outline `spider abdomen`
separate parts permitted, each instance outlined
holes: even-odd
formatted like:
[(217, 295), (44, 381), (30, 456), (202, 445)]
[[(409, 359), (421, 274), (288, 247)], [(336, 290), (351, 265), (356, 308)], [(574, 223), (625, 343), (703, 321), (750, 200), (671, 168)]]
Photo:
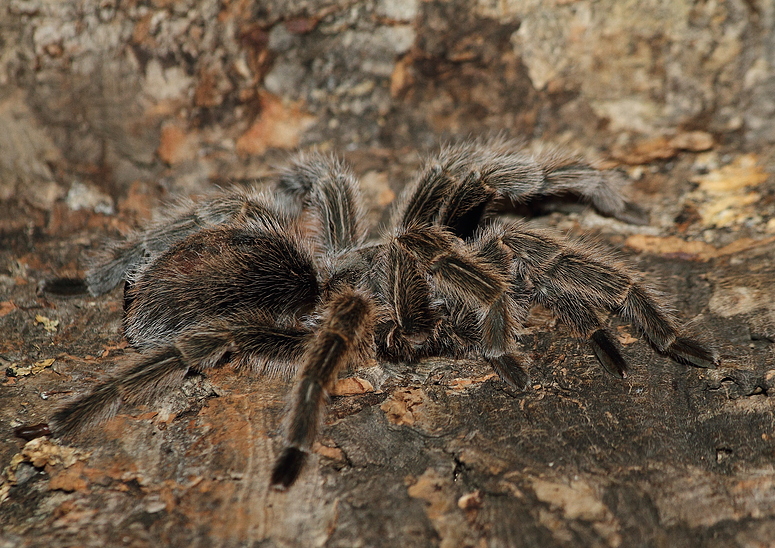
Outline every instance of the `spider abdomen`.
[(137, 347), (144, 348), (168, 344), (184, 329), (203, 320), (226, 316), (238, 310), (261, 310), (276, 316), (292, 316), (310, 312), (318, 300), (320, 289), (312, 257), (291, 235), (255, 230), (251, 227), (232, 227), (224, 226), (200, 231), (179, 242), (142, 269), (131, 283), (126, 293), (128, 303), (124, 324), (127, 338)]

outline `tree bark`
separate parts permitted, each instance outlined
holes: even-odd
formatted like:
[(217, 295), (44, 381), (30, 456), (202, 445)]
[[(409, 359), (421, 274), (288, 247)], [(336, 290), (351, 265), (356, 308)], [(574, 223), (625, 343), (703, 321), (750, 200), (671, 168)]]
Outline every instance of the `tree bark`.
[[(53, 0), (5, 0), (0, 5), (0, 359), (4, 371), (0, 400), (0, 546), (473, 546), (766, 546), (775, 538), (775, 435), (772, 394), (775, 381), (775, 183), (771, 174), (775, 136), (775, 9), (767, 3), (734, 1), (702, 4), (687, 1), (529, 3), (401, 0), (280, 2), (182, 1), (64, 3)], [(291, 381), (240, 375), (226, 368), (195, 378), (150, 407), (130, 408), (76, 440), (19, 440), (12, 428), (42, 422), (67, 398), (103, 379), (132, 352), (121, 336), (122, 295), (118, 289), (103, 297), (54, 298), (37, 290), (41, 281), (54, 276), (83, 276), (87, 255), (103, 241), (144, 225), (166, 202), (228, 185), (261, 184), (296, 147), (339, 151), (361, 178), (376, 236), (390, 204), (425, 156), (445, 140), (496, 133), (575, 150), (628, 174), (632, 200), (651, 211), (649, 226), (630, 226), (564, 200), (520, 206), (511, 212), (564, 233), (587, 234), (623, 253), (701, 335), (718, 347), (722, 365), (713, 371), (684, 367), (656, 354), (633, 327), (612, 316), (610, 324), (632, 369), (624, 381), (605, 374), (589, 349), (542, 309), (532, 312), (522, 343), (532, 359), (530, 388), (514, 393), (481, 361), (432, 359), (400, 366), (381, 364), (354, 372), (353, 394), (334, 396), (318, 443), (297, 484), (283, 494), (267, 488)]]

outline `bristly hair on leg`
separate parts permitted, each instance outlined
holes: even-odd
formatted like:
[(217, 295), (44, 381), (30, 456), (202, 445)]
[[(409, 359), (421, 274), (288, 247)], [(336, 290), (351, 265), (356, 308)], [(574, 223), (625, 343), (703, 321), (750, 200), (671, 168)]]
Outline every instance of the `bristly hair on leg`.
[(58, 436), (70, 437), (94, 424), (106, 421), (115, 415), (122, 403), (138, 404), (151, 402), (162, 392), (173, 386), (179, 386), (189, 369), (177, 348), (171, 347), (140, 356), (136, 362), (131, 364), (113, 378), (99, 385), (89, 393), (61, 407), (51, 418), (49, 422), (51, 432)]
[(315, 233), (323, 250), (330, 253), (339, 253), (363, 244), (367, 235), (367, 229), (365, 225), (365, 215), (359, 184), (352, 171), (335, 156), (315, 152), (300, 154), (289, 167), (283, 170), (277, 184), (277, 191), (295, 208), (299, 215), (305, 211), (309, 212), (312, 218), (319, 226)]
[(363, 361), (373, 352), (374, 307), (367, 293), (353, 289), (345, 289), (334, 295), (325, 306), (325, 311), (318, 331), (307, 347), (303, 365), (294, 390), (294, 395), (285, 427), (285, 448), (276, 463), (271, 476), (271, 485), (278, 490), (285, 490), (294, 482), (311, 448), (321, 421), (326, 399), (339, 371)]

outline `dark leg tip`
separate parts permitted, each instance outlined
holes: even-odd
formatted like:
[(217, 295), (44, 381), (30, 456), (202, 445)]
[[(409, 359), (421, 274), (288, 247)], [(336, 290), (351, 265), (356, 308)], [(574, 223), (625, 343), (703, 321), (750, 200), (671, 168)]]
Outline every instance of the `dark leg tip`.
[(689, 365), (701, 368), (715, 369), (718, 364), (718, 359), (714, 353), (703, 344), (688, 338), (682, 337), (678, 337), (667, 349), (665, 353), (674, 360), (685, 365)]
[(296, 481), (306, 461), (307, 453), (295, 447), (286, 447), (277, 460), (271, 476), (270, 486), (277, 491), (285, 491)]
[(588, 340), (596, 356), (606, 371), (613, 376), (620, 378), (627, 378), (627, 364), (618, 349), (605, 331), (601, 329), (594, 332)]
[(615, 213), (614, 216), (619, 220), (630, 224), (643, 226), (649, 224), (649, 215), (647, 211), (630, 202), (626, 202), (625, 206), (623, 210)]
[(85, 280), (78, 278), (55, 278), (44, 280), (40, 285), (39, 289), (41, 292), (60, 296), (73, 296), (88, 295), (88, 290), (87, 285)]
[(488, 361), (493, 369), (505, 383), (513, 389), (521, 391), (526, 389), (530, 381), (528, 374), (519, 362), (514, 356), (506, 354), (492, 358), (489, 358)]
[(26, 425), (18, 427), (14, 431), (15, 436), (28, 441), (44, 436), (51, 435), (52, 433), (47, 423), (41, 423), (33, 425)]

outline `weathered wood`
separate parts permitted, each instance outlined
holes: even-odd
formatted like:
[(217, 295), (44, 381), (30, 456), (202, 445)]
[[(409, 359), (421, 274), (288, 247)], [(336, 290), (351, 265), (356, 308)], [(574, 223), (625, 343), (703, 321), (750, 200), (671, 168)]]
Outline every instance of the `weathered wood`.
[[(551, 7), (495, 2), (319, 2), (79, 3), (11, 0), (0, 8), (0, 309), (0, 426), (0, 546), (64, 546), (767, 546), (775, 539), (775, 431), (772, 396), (775, 377), (775, 188), (771, 173), (773, 129), (772, 7), (763, 3), (656, 2), (631, 8), (619, 2), (560, 2)], [(37, 291), (47, 277), (83, 275), (84, 256), (103, 239), (139, 226), (166, 200), (264, 177), (288, 149), (313, 145), (342, 151), (362, 178), (374, 226), (421, 159), (442, 138), (497, 130), (588, 150), (629, 171), (632, 196), (652, 213), (649, 227), (629, 226), (564, 201), (509, 212), (539, 214), (534, 222), (577, 234), (589, 232), (622, 252), (664, 292), (683, 318), (719, 348), (723, 365), (714, 371), (684, 367), (654, 353), (630, 325), (610, 319), (632, 370), (624, 381), (605, 374), (588, 347), (539, 309), (531, 316), (523, 342), (532, 359), (530, 390), (513, 393), (481, 362), (434, 360), (403, 366), (378, 365), (356, 372), (350, 395), (334, 396), (316, 452), (296, 485), (285, 494), (267, 489), (290, 380), (242, 377), (226, 367), (205, 378), (193, 377), (157, 405), (131, 410), (70, 442), (14, 439), (12, 428), (43, 421), (74, 392), (95, 384), (132, 352), (121, 338), (121, 289), (102, 297), (56, 299)]]

